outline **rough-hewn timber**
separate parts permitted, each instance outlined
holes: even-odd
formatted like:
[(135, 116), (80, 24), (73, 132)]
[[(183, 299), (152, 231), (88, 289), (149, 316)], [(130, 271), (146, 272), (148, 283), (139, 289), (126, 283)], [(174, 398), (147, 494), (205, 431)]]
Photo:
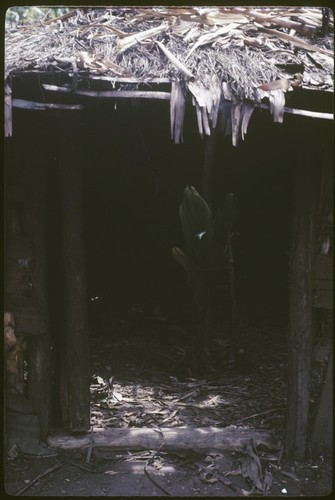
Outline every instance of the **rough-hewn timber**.
[(34, 263), (32, 277), (32, 297), (34, 302), (39, 308), (44, 319), (44, 330), (38, 335), (34, 335), (29, 338), (28, 349), (28, 395), (36, 410), (40, 422), (41, 438), (45, 441), (50, 428), (51, 404), (51, 372), (52, 374), (50, 331), (47, 319), (48, 315), (47, 287), (46, 278), (47, 261), (46, 250), (46, 171), (43, 132), (43, 121), (38, 128), (33, 130), (29, 141), (30, 167), (29, 185), (30, 191), (30, 197), (27, 201), (24, 213), (24, 229), (30, 235), (34, 251)]
[(86, 271), (85, 267), (83, 207), (81, 177), (79, 129), (78, 117), (66, 112), (58, 114), (59, 159), (61, 182), (61, 193), (63, 241), (64, 275), (65, 290), (66, 338), (65, 345), (66, 353), (62, 354), (67, 357), (64, 366), (67, 371), (64, 375), (68, 389), (68, 415), (67, 424), (70, 431), (87, 431), (90, 427), (89, 359), (86, 284)]
[(312, 345), (312, 266), (313, 218), (315, 199), (314, 193), (315, 179), (315, 167), (311, 158), (307, 158), (307, 150), (299, 159), (300, 163), (296, 167), (295, 189), (293, 195), (294, 204), (290, 264), (290, 329), (288, 343), (288, 394), (288, 408), (286, 434), (286, 455), (297, 460), (304, 460), (306, 452), (309, 411), (310, 377)]

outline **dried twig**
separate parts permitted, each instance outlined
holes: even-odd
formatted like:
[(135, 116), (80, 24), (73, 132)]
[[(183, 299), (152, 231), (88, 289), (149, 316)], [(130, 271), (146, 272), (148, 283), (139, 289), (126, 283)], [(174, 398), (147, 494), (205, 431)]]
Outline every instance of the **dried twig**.
[(249, 419), (259, 416), (271, 413), (278, 411), (286, 407), (278, 407), (280, 408), (275, 408), (261, 412), (245, 417), (239, 420), (241, 422), (246, 420)]
[(58, 469), (64, 465), (63, 463), (59, 463), (48, 469), (44, 472), (40, 474), (35, 478), (28, 484), (17, 492), (16, 495), (19, 496), (27, 490), (40, 479), (44, 477), (49, 474)]

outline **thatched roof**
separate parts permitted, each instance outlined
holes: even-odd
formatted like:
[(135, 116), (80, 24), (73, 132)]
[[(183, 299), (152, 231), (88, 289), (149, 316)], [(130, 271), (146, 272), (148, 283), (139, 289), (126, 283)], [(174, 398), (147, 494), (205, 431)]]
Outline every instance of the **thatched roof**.
[[(248, 122), (255, 106), (269, 106), (275, 122), (283, 120), (286, 92), (307, 89), (333, 91), (333, 15), (330, 9), (302, 7), (159, 7), (114, 7), (77, 9), (61, 17), (7, 29), (5, 43), (5, 74), (8, 83), (19, 74), (45, 75), (43, 87), (46, 94), (56, 92), (69, 98), (69, 95), (104, 98), (129, 97), (170, 99), (172, 138), (178, 143), (181, 139), (186, 95), (191, 95), (196, 110), (200, 135), (210, 134), (211, 128), (218, 124), (225, 133), (232, 133), (233, 143), (246, 133)], [(152, 92), (151, 96), (143, 95), (152, 88), (148, 84), (171, 83), (171, 92)], [(51, 85), (57, 73), (60, 77), (60, 85)]]

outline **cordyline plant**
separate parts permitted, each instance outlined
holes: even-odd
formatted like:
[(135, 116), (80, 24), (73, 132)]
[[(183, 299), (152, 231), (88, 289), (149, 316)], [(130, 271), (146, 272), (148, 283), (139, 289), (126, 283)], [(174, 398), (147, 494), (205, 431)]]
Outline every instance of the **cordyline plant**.
[(208, 313), (210, 288), (216, 275), (225, 269), (229, 270), (233, 320), (235, 320), (235, 303), (234, 280), (233, 258), (231, 241), (232, 237), (232, 229), (234, 221), (234, 207), (233, 194), (229, 193), (226, 197), (223, 209), (219, 208), (215, 214), (193, 186), (187, 186), (184, 191), (182, 202), (179, 209), (179, 213), (185, 246), (185, 251), (173, 246), (172, 253), (175, 260), (184, 267), (187, 272), (199, 318), (199, 349), (203, 348), (206, 337), (208, 322)]

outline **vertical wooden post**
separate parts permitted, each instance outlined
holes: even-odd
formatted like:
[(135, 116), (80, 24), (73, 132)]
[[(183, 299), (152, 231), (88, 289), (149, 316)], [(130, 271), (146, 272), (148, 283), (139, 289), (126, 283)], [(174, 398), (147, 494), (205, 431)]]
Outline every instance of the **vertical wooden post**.
[(312, 342), (312, 271), (313, 249), (313, 216), (315, 199), (315, 173), (316, 165), (308, 158), (301, 158), (296, 170), (295, 189), (293, 194), (295, 207), (293, 217), (290, 268), (290, 327), (288, 343), (288, 403), (285, 450), (287, 458), (299, 460), (304, 460), (306, 451), (309, 411), (310, 377)]
[(322, 454), (332, 455), (333, 449), (333, 321), (333, 268), (332, 264), (333, 246), (333, 188), (334, 184), (333, 157), (333, 137), (325, 134), (323, 147), (321, 149), (319, 169), (320, 169), (320, 184), (318, 198), (314, 244), (314, 253), (315, 265), (313, 293), (314, 307), (318, 309), (318, 323), (317, 342), (326, 343), (331, 342), (329, 357), (325, 380), (320, 384), (318, 394), (314, 392), (313, 396), (318, 402), (311, 437), (311, 450), (313, 458)]
[(43, 128), (43, 119), (40, 127), (35, 124), (31, 135), (28, 130), (29, 158), (27, 164), (29, 168), (29, 185), (28, 189), (29, 197), (23, 211), (24, 218), (23, 229), (26, 234), (31, 240), (34, 249), (33, 258), (32, 291), (32, 297), (33, 301), (39, 309), (43, 318), (44, 329), (39, 335), (30, 335), (28, 346), (28, 395), (34, 406), (39, 417), (41, 438), (45, 442), (50, 429), (52, 367), (50, 330), (48, 320), (47, 280), (46, 275), (47, 271), (46, 238), (46, 171), (47, 167), (44, 146), (45, 142)]
[(65, 291), (66, 337), (65, 345), (67, 389), (68, 397), (68, 426), (70, 431), (77, 432), (87, 431), (90, 427), (89, 357), (87, 307), (86, 284), (86, 268), (84, 246), (84, 228), (82, 179), (79, 125), (78, 115), (61, 113), (58, 116), (59, 155), (62, 211), (64, 275)]

